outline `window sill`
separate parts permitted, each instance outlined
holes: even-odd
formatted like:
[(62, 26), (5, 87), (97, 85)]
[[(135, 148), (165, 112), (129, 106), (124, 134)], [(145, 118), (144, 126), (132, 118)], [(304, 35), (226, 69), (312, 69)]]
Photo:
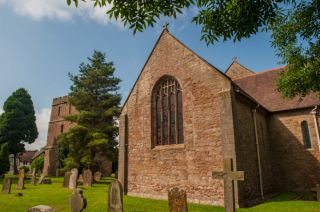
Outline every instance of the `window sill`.
[(185, 144), (172, 144), (170, 145), (159, 145), (152, 148), (152, 150), (159, 150), (174, 149), (183, 149), (185, 148)]

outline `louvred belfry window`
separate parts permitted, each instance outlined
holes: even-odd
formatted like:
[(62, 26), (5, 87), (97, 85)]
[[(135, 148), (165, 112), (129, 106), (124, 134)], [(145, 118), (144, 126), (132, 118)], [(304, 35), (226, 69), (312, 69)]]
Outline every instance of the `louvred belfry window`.
[(168, 76), (159, 80), (155, 87), (153, 94), (153, 136), (155, 145), (181, 144), (183, 143), (183, 124), (182, 101), (182, 91), (178, 81), (172, 77)]

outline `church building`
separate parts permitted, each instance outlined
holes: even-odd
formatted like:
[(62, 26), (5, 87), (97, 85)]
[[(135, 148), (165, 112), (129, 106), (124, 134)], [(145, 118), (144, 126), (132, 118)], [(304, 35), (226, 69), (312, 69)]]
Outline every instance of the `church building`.
[(168, 189), (176, 187), (186, 190), (188, 202), (220, 205), (224, 205), (224, 182), (220, 179), (213, 179), (212, 172), (224, 171), (224, 159), (233, 159), (233, 170), (245, 171), (245, 180), (233, 183), (236, 204), (241, 207), (246, 206), (251, 202), (266, 199), (270, 194), (289, 191), (308, 191), (320, 182), (319, 124), (319, 112), (317, 107), (320, 103), (319, 96), (314, 94), (289, 100), (283, 99), (276, 88), (276, 79), (282, 71), (286, 71), (284, 67), (256, 73), (243, 66), (234, 59), (226, 72), (222, 72), (199, 56), (164, 29), (154, 47), (122, 108), (120, 119), (118, 177), (127, 195), (161, 199), (167, 199)]

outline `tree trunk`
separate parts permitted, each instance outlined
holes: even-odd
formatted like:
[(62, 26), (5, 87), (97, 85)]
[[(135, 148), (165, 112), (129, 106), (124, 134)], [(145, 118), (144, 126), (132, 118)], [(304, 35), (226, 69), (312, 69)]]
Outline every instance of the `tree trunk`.
[(18, 173), (17, 164), (17, 160), (16, 162), (17, 157), (15, 153), (14, 156), (14, 174), (17, 175)]

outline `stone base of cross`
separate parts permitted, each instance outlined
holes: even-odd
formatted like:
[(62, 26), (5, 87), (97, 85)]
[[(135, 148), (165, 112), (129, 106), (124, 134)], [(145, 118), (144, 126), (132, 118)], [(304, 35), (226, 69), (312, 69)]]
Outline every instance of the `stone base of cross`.
[(223, 179), (224, 181), (224, 199), (225, 211), (228, 212), (234, 212), (235, 210), (234, 186), (234, 181), (243, 181), (245, 177), (244, 176), (244, 171), (233, 171), (233, 163), (232, 159), (224, 159), (224, 171), (220, 172), (212, 172), (212, 177), (215, 179)]
[(317, 201), (320, 201), (320, 184), (316, 184), (316, 187), (311, 189), (311, 191), (315, 191), (317, 194)]

